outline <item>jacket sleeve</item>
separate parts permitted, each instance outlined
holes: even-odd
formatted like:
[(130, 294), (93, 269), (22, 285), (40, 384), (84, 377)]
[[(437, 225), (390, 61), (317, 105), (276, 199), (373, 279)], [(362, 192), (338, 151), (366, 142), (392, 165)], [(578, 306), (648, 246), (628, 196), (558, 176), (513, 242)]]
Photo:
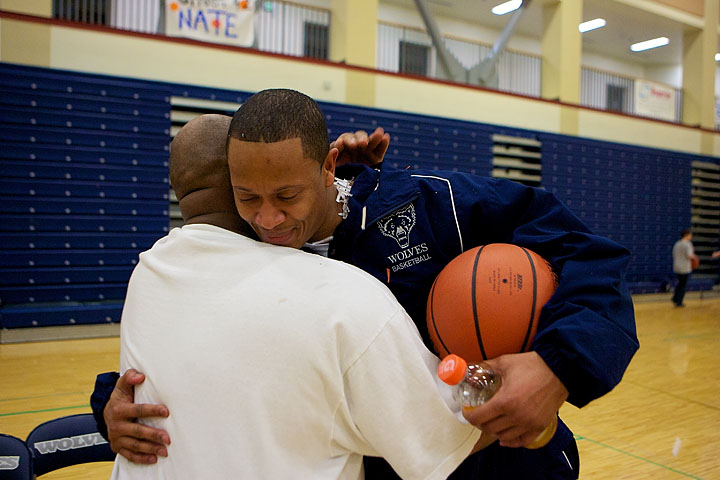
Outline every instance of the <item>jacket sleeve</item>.
[(633, 304), (625, 279), (630, 254), (625, 248), (609, 239), (592, 233), (570, 210), (551, 193), (505, 180), (459, 175), (453, 181), (459, 216), (467, 246), (501, 242), (516, 244), (530, 249), (545, 258), (552, 266), (558, 276), (558, 285), (555, 293), (543, 309), (532, 347), (544, 360), (569, 391), (569, 402), (580, 407), (605, 394), (618, 384), (639, 345), (636, 333)]
[(102, 437), (109, 441), (107, 429), (103, 414), (105, 408), (115, 387), (116, 383), (120, 376), (118, 372), (108, 372), (97, 375), (95, 387), (90, 400), (92, 411), (98, 427), (98, 431)]

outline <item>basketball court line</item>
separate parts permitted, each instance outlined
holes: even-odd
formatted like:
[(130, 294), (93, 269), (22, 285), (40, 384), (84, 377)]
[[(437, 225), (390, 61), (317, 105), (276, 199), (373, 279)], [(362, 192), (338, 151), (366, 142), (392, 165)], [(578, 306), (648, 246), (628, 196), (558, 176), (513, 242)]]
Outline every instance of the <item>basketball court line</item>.
[(665, 342), (674, 342), (680, 340), (686, 340), (693, 339), (691, 340), (704, 339), (717, 340), (718, 336), (716, 332), (708, 332), (706, 333), (702, 333), (682, 335), (667, 337), (662, 340)]
[(40, 395), (32, 396), (16, 397), (6, 398), (0, 398), (0, 402), (18, 401), (36, 399), (57, 397), (75, 395), (90, 395), (84, 391), (76, 391), (78, 392), (73, 392), (57, 393)]
[(86, 408), (90, 408), (90, 405), (77, 405), (75, 406), (68, 406), (52, 408), (24, 411), (16, 412), (0, 413), (0, 417), (13, 416), (17, 415), (30, 414), (41, 413), (46, 412), (68, 410), (73, 409)]
[[(574, 434), (576, 441), (587, 441), (593, 444), (613, 451), (642, 461), (676, 473), (685, 477), (697, 480), (703, 480), (703, 477), (698, 477), (693, 475), (676, 469), (643, 457), (623, 450), (603, 443), (580, 435)], [(582, 470), (582, 454), (580, 457), (580, 465)]]
[(709, 404), (684, 396), (665, 390), (659, 388), (653, 387), (648, 386), (628, 379), (625, 383), (634, 385), (636, 387), (648, 390), (652, 392), (672, 397), (683, 402), (689, 403), (693, 403), (712, 410), (720, 411), (720, 407)]

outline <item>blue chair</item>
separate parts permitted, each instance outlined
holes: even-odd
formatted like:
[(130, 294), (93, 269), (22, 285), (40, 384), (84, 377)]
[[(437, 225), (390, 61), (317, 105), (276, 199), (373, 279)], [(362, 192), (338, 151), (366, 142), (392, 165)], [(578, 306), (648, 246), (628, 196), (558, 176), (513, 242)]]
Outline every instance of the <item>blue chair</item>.
[(0, 478), (7, 480), (30, 480), (34, 478), (33, 473), (32, 455), (26, 444), (20, 439), (10, 435), (0, 434)]
[(36, 427), (27, 437), (26, 443), (32, 452), (33, 458), (33, 468), (35, 475), (39, 476), (58, 469), (78, 464), (107, 461), (114, 461), (116, 455), (111, 449), (109, 444), (98, 432), (96, 421), (91, 414), (79, 414), (63, 417), (46, 422)]

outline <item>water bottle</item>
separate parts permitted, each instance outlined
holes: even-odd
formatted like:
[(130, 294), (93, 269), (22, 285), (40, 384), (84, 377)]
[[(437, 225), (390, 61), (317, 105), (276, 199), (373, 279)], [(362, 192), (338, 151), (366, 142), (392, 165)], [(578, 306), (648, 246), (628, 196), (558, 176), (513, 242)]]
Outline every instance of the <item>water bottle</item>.
[[(481, 362), (468, 364), (465, 360), (455, 354), (450, 354), (443, 359), (438, 367), (438, 377), (449, 385), (455, 385), (454, 398), (462, 403), (463, 409), (470, 409), (485, 403), (498, 391), (502, 382), (501, 377), (493, 372), (488, 365)], [(552, 439), (557, 427), (557, 415), (552, 421), (526, 448), (536, 449), (545, 445)]]

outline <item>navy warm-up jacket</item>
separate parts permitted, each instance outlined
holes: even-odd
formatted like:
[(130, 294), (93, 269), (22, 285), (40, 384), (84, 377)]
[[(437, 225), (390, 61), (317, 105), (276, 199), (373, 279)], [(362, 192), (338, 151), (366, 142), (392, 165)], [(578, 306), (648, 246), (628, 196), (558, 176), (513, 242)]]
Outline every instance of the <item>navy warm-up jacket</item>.
[(630, 256), (624, 247), (606, 238), (594, 234), (563, 204), (550, 192), (509, 181), (456, 172), (425, 170), (398, 170), (385, 163), (380, 170), (358, 165), (337, 167), (336, 176), (354, 179), (349, 206), (349, 215), (334, 232), (328, 256), (352, 264), (370, 273), (388, 286), (414, 320), (426, 343), (430, 347), (425, 317), (427, 297), (435, 278), (445, 265), (459, 254), (475, 246), (493, 243), (509, 243), (528, 248), (545, 258), (559, 277), (556, 292), (542, 311), (536, 336), (531, 346), (544, 360), (569, 391), (569, 402), (580, 407), (610, 391), (620, 380), (638, 346), (632, 301), (624, 278)]

